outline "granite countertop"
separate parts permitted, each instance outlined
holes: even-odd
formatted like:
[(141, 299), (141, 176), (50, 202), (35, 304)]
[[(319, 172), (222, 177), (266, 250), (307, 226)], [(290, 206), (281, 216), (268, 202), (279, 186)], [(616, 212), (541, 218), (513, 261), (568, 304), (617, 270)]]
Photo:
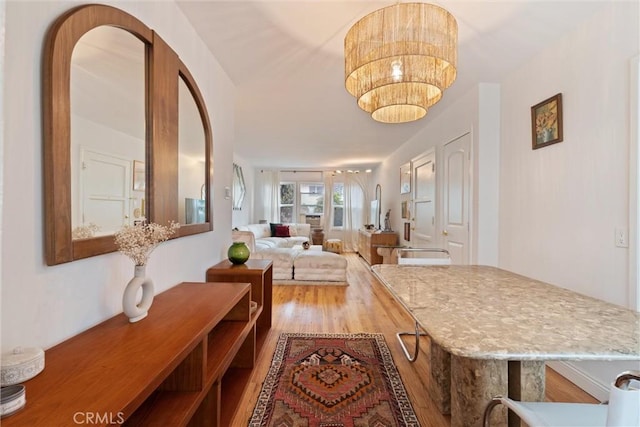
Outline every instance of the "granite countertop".
[(568, 290), (493, 267), (485, 266), (419, 266), (382, 264), (373, 266), (372, 271), (433, 339), (447, 351), (454, 355), (478, 359), (523, 360), (640, 360), (640, 313)]

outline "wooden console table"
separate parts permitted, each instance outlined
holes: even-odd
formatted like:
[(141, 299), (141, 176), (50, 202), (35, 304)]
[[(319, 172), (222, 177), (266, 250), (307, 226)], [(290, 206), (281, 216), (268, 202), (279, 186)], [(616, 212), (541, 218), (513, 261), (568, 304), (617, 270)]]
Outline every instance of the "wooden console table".
[(245, 283), (183, 283), (156, 296), (147, 318), (132, 324), (122, 313), (46, 351), (44, 372), (25, 383), (27, 404), (22, 410), (2, 420), (3, 427), (25, 426), (115, 425), (120, 424), (135, 426), (228, 426), (235, 411), (239, 396), (254, 365), (256, 355), (255, 324), (264, 314), (263, 306), (251, 313), (252, 286)]
[(377, 245), (398, 245), (399, 237), (397, 233), (393, 232), (371, 232), (363, 229), (359, 230), (358, 251), (361, 256), (371, 265), (383, 263), (383, 257), (377, 253)]

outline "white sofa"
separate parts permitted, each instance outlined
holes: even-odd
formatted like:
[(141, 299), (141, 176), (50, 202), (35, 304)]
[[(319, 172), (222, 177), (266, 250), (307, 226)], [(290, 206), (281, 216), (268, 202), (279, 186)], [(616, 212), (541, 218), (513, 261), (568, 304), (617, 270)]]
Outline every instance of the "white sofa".
[(252, 224), (236, 227), (240, 231), (249, 231), (253, 233), (255, 240), (255, 250), (259, 251), (264, 249), (277, 248), (291, 248), (296, 245), (300, 245), (306, 241), (311, 242), (310, 232), (311, 233), (310, 224), (295, 223), (293, 224), (280, 224), (288, 229), (288, 237), (280, 237), (272, 236), (271, 228), (271, 224)]
[(273, 261), (273, 279), (280, 281), (309, 281), (346, 282), (346, 274), (347, 262), (346, 258), (330, 252), (310, 251), (292, 248), (296, 245), (299, 245), (305, 241), (311, 241), (309, 237), (310, 228), (309, 224), (292, 224), (301, 235), (286, 237), (271, 237), (270, 224), (252, 224), (245, 226), (239, 226), (232, 234), (233, 241), (244, 241), (250, 249), (250, 258), (257, 259), (269, 259)]

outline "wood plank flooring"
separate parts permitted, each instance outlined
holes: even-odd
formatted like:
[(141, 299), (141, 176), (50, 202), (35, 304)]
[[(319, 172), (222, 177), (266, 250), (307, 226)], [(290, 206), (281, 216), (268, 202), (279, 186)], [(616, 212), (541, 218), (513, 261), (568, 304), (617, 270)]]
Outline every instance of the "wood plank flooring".
[[(418, 418), (423, 427), (450, 427), (450, 417), (441, 415), (426, 393), (429, 364), (427, 355), (421, 350), (418, 360), (412, 364), (406, 360), (395, 337), (396, 332), (413, 330), (414, 324), (412, 319), (370, 272), (367, 264), (356, 254), (344, 254), (348, 261), (347, 275), (350, 286), (317, 286), (287, 285), (273, 286), (273, 325), (258, 359), (257, 364), (239, 405), (239, 410), (233, 420), (232, 427), (247, 426), (264, 379), (268, 370), (278, 337), (281, 332), (350, 333), (366, 332), (373, 333), (383, 333), (392, 354)], [(593, 398), (547, 367), (547, 398), (554, 401), (595, 402)], [(424, 338), (421, 347), (428, 350), (428, 338)]]

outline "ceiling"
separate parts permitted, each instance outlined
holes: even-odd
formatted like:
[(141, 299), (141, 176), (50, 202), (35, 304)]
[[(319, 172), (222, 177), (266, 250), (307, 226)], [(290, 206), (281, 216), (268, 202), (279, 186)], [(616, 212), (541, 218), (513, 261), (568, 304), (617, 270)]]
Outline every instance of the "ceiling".
[(528, 0), (496, 1), (441, 1), (436, 3), (455, 15), (459, 28), (458, 77), (439, 103), (432, 107), (426, 117), (416, 122), (401, 124), (380, 124), (357, 107), (356, 101), (344, 88), (343, 42), (345, 34), (354, 23), (366, 14), (396, 2), (352, 1), (204, 1), (176, 0), (179, 6), (236, 86), (235, 125), (235, 153), (257, 167), (290, 168), (342, 168), (363, 169), (374, 167), (432, 120), (443, 110), (480, 82), (500, 82), (503, 77), (526, 62), (532, 56), (593, 15), (604, 5), (605, 1), (550, 1)]

